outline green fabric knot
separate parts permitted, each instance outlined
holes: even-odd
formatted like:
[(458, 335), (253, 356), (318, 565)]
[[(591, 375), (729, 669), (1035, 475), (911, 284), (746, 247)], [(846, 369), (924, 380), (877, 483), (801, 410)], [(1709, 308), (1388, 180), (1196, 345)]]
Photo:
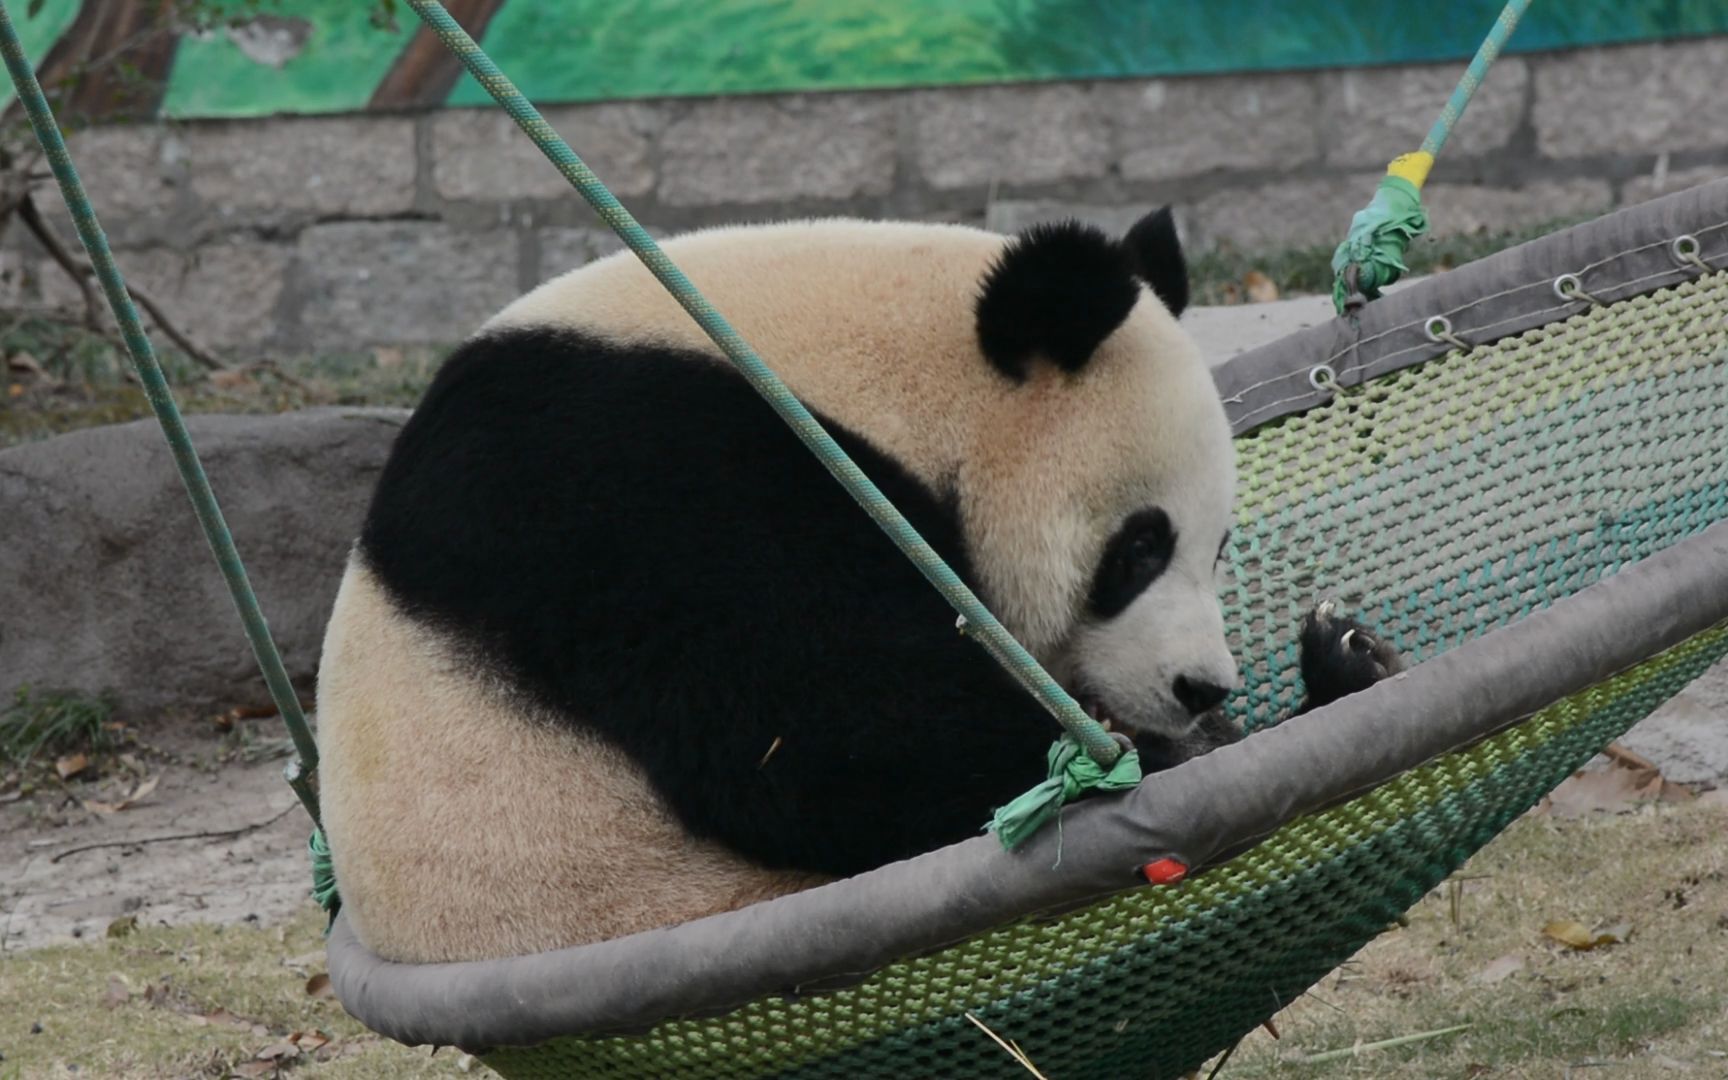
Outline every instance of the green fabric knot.
[(1066, 732), (1052, 746), (1048, 753), (1049, 779), (997, 810), (987, 829), (996, 833), (1006, 849), (1012, 850), (1058, 814), (1061, 807), (1091, 790), (1115, 791), (1133, 788), (1143, 778), (1137, 751), (1131, 749), (1124, 752), (1107, 771), (1101, 766)]
[(312, 897), (329, 916), (326, 932), (333, 923), (341, 904), (336, 881), (330, 849), (321, 829), (315, 829), (311, 834), (308, 845), (313, 871)]
[(1429, 222), (1422, 206), (1418, 188), (1408, 180), (1387, 174), (1381, 180), (1371, 203), (1354, 216), (1345, 240), (1336, 250), (1331, 263), (1335, 278), (1333, 294), (1336, 310), (1343, 313), (1350, 291), (1346, 273), (1353, 264), (1357, 269), (1357, 289), (1370, 300), (1378, 299), (1382, 290), (1408, 271), (1404, 256), (1410, 241), (1427, 230)]

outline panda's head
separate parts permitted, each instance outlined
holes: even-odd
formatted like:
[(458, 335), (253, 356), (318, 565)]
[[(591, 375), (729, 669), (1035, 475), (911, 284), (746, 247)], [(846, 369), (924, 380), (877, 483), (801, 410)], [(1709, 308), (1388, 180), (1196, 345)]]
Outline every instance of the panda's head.
[(1219, 598), (1218, 566), (1230, 523), (1234, 484), (1233, 448), (1225, 412), (1198, 348), (1176, 324), (1189, 296), (1186, 266), (1168, 209), (1145, 216), (1121, 240), (1073, 222), (1035, 227), (1008, 240), (980, 282), (975, 305), (977, 347), (999, 385), (987, 417), (972, 428), (974, 445), (963, 455), (958, 487), (964, 530), (977, 575), (999, 617), (1093, 715), (1132, 735), (1181, 740), (1239, 681), (1226, 640)]
[[(1176, 322), (1188, 298), (1187, 272), (1171, 214), (1160, 209), (1117, 238), (1074, 222), (1035, 227), (1011, 237), (955, 224), (824, 220), (699, 230), (665, 242), (667, 253), (807, 406), (906, 470), (944, 508), (953, 507), (974, 582), (996, 616), (1076, 696), (1129, 732), (1187, 745), (1195, 717), (1220, 700), (1239, 678), (1224, 635), (1214, 568), (1230, 521), (1234, 482), (1233, 448), (1223, 406), (1199, 350)], [(725, 364), (698, 326), (630, 252), (620, 252), (541, 285), (493, 318), (491, 328), (563, 326), (613, 339), (678, 347)]]

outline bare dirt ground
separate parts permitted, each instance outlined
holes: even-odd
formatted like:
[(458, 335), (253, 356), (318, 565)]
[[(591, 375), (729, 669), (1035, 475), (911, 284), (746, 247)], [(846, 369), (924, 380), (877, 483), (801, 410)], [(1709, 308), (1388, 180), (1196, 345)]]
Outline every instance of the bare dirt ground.
[[(8, 868), (0, 894), (0, 953), (88, 937), (100, 938), (113, 920), (133, 914), (141, 925), (180, 925), (192, 922), (277, 924), (306, 901), (311, 881), (306, 845), (311, 826), (280, 774), (286, 759), (277, 742), (277, 720), (248, 721), (226, 734), (211, 726), (144, 739), (106, 763), (107, 773), (91, 779), (76, 778), (0, 806), (0, 866)], [(134, 805), (107, 810), (154, 780), (154, 786)]]

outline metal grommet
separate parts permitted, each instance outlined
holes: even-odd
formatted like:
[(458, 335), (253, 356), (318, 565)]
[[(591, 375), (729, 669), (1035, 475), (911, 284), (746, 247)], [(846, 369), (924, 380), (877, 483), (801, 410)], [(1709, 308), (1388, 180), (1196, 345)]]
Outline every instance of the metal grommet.
[(1556, 295), (1561, 299), (1569, 302), (1579, 300), (1583, 300), (1593, 304), (1600, 305), (1601, 301), (1583, 289), (1580, 278), (1575, 274), (1569, 273), (1563, 273), (1554, 280), (1553, 289)]
[(1308, 378), (1310, 383), (1315, 389), (1323, 391), (1332, 391), (1338, 386), (1335, 370), (1327, 364), (1322, 363), (1312, 368), (1309, 373)]
[(1672, 240), (1669, 247), (1671, 257), (1679, 264), (1693, 266), (1708, 274), (1713, 269), (1701, 258), (1701, 244), (1694, 235), (1682, 234)]
[(1460, 350), (1468, 351), (1471, 347), (1469, 343), (1454, 335), (1449, 319), (1442, 315), (1436, 315), (1427, 319), (1424, 324), (1424, 332), (1432, 342), (1449, 344)]

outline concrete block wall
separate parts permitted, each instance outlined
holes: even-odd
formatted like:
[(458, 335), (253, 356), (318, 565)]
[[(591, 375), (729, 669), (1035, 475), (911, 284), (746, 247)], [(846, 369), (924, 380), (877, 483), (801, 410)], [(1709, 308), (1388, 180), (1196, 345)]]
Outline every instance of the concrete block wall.
[[(1391, 156), (1417, 146), (1461, 69), (1453, 64), (1342, 71), (550, 106), (547, 118), (643, 222), (660, 234), (700, 225), (820, 213), (972, 222), (1004, 229), (1067, 212), (1121, 223), (1158, 204), (1175, 203), (1190, 247), (1265, 250), (1337, 242)], [(502, 112), (490, 109), (113, 127), (78, 133), (72, 148), (126, 270), (204, 340), (235, 355), (453, 342), (525, 288), (619, 246)], [(1428, 190), (1437, 234), (1539, 224), (1564, 216), (1585, 216), (1728, 173), (1728, 118), (1715, 89), (1728, 60), (1728, 37), (1502, 58), (1466, 114)], [(0, 304), (66, 303), (75, 296), (15, 229), (0, 244)]]

